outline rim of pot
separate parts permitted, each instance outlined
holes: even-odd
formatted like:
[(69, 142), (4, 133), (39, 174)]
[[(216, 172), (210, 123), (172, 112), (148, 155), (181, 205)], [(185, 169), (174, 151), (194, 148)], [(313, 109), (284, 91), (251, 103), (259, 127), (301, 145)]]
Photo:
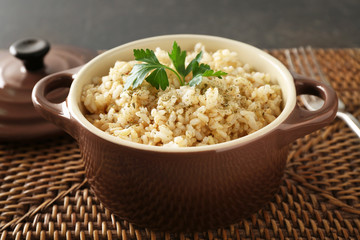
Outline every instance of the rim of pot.
[[(101, 138), (113, 143), (135, 149), (156, 152), (181, 153), (211, 151), (222, 151), (235, 148), (255, 141), (278, 127), (290, 115), (296, 104), (296, 92), (293, 78), (289, 71), (280, 61), (261, 50), (251, 45), (234, 40), (219, 37), (204, 35), (182, 34), (177, 34), (173, 35), (166, 35), (142, 39), (124, 44), (109, 50), (99, 55), (86, 64), (76, 75), (67, 99), (69, 111), (71, 115), (81, 126), (86, 128), (94, 134)], [(176, 39), (187, 40), (191, 39), (195, 42), (201, 42), (201, 40), (219, 41), (224, 43), (231, 43), (235, 45), (239, 44), (251, 51), (257, 54), (258, 58), (265, 62), (276, 71), (278, 71), (282, 79), (276, 79), (282, 82), (281, 88), (284, 102), (281, 114), (273, 121), (259, 130), (245, 136), (225, 142), (211, 145), (186, 147), (160, 146), (155, 146), (133, 142), (113, 136), (97, 128), (87, 120), (81, 110), (81, 106), (80, 98), (83, 86), (91, 80), (87, 79), (82, 79), (88, 70), (94, 67), (105, 59), (116, 55), (119, 51), (127, 49), (127, 50), (136, 48), (135, 46), (140, 44), (162, 40), (172, 40)], [(107, 74), (109, 69), (107, 68)]]

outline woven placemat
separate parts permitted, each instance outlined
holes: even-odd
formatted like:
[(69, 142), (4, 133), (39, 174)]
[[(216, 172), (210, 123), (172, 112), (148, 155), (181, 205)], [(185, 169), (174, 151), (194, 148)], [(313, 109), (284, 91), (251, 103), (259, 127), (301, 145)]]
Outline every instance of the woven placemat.
[[(266, 206), (252, 216), (226, 228), (217, 229), (205, 232), (191, 233), (170, 233), (154, 232), (147, 229), (139, 228), (119, 218), (104, 208), (91, 191), (86, 181), (80, 153), (76, 142), (68, 136), (62, 136), (25, 143), (0, 143), (0, 239), (138, 239), (295, 239), (360, 239), (360, 140), (341, 120), (336, 119), (330, 126), (299, 139), (291, 145), (284, 179), (278, 192)], [(360, 119), (360, 49), (315, 49), (315, 53), (326, 75), (349, 111)], [(286, 64), (284, 49), (268, 51), (273, 55)]]

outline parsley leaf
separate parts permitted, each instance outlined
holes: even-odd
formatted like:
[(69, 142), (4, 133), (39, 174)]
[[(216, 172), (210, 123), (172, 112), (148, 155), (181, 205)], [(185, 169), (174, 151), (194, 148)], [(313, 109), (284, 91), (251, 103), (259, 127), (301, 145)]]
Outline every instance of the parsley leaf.
[(146, 49), (147, 50), (139, 49), (134, 49), (133, 51), (135, 59), (135, 60), (145, 62), (151, 64), (160, 64), (160, 63), (157, 58), (155, 54), (152, 50)]
[(202, 81), (202, 77), (207, 77), (212, 76), (222, 78), (220, 77), (227, 74), (227, 73), (220, 71), (215, 72), (211, 70), (209, 65), (205, 64), (199, 64), (202, 57), (202, 51), (185, 67), (186, 51), (182, 51), (174, 40), (172, 51), (168, 54), (175, 68), (175, 69), (169, 67), (160, 63), (153, 51), (148, 49), (133, 49), (135, 60), (145, 63), (135, 64), (128, 77), (124, 86), (124, 91), (131, 87), (134, 89), (140, 85), (145, 80), (155, 87), (155, 88), (165, 90), (169, 86), (169, 82), (166, 69), (172, 71), (178, 79), (181, 85), (186, 85), (185, 78), (191, 72), (193, 72), (193, 77), (188, 84), (191, 86), (196, 86)]
[(176, 70), (182, 77), (182, 80), (181, 78), (182, 83), (185, 83), (185, 76), (187, 75), (186, 72), (185, 65), (186, 51), (181, 51), (181, 48), (178, 46), (176, 41), (174, 41), (173, 46), (171, 53), (168, 53), (169, 56), (173, 63)]
[(161, 89), (164, 90), (169, 86), (169, 84), (166, 72), (164, 68), (157, 68), (159, 69), (155, 69), (146, 79), (151, 85), (158, 89), (159, 89), (159, 85)]
[(159, 66), (147, 64), (135, 64), (133, 68), (130, 73), (130, 76), (128, 77), (124, 86), (125, 90), (127, 90), (131, 85), (133, 89), (134, 89), (140, 85), (141, 85), (144, 80), (150, 71), (151, 71), (157, 68)]
[[(135, 64), (128, 77), (124, 86), (124, 90), (130, 89), (130, 85), (134, 89), (140, 85), (141, 85), (144, 80), (148, 81), (151, 85), (159, 89), (159, 85), (163, 91), (169, 84), (165, 69), (169, 67), (161, 64), (153, 51), (148, 49), (145, 50), (141, 49), (139, 50), (134, 48), (133, 52), (135, 57), (135, 60), (145, 62), (141, 64)], [(152, 73), (149, 75), (150, 71)]]
[(188, 75), (192, 70), (194, 66), (194, 65), (199, 64), (202, 57), (202, 50), (201, 52), (197, 54), (197, 55), (189, 64), (186, 69), (186, 75)]
[(213, 76), (218, 77), (222, 80), (222, 76), (227, 74), (227, 73), (220, 71), (213, 72), (215, 71), (213, 70), (211, 70), (209, 65), (201, 63), (200, 66), (198, 62), (194, 62), (192, 66), (193, 76), (193, 77), (189, 82), (189, 86), (195, 86), (201, 83), (202, 79), (202, 77), (208, 77)]

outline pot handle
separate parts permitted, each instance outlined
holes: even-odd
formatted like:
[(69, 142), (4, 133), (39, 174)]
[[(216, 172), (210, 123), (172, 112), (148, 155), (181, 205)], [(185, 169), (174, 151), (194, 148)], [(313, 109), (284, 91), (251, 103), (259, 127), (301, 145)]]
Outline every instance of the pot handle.
[(55, 103), (48, 100), (46, 96), (51, 92), (57, 89), (64, 88), (70, 88), (73, 81), (73, 75), (79, 71), (81, 67), (77, 67), (68, 70), (49, 75), (37, 82), (33, 89), (32, 94), (32, 101), (35, 108), (45, 119), (53, 123), (61, 128), (71, 135), (72, 137), (77, 138), (77, 125), (73, 119), (72, 119), (67, 106), (67, 101), (65, 100), (59, 103)]
[(323, 99), (324, 103), (322, 107), (315, 111), (310, 111), (297, 105), (292, 112), (280, 127), (281, 134), (280, 140), (282, 145), (287, 145), (298, 138), (302, 137), (331, 123), (335, 118), (338, 107), (338, 101), (336, 93), (332, 87), (326, 84), (297, 74), (293, 74), (297, 96), (304, 94), (314, 95)]

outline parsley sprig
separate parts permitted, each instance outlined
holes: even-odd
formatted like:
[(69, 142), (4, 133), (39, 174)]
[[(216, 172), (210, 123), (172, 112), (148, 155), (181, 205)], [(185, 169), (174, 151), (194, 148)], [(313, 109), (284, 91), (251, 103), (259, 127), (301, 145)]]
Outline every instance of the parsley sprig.
[[(222, 76), (228, 74), (222, 71), (213, 71), (208, 64), (200, 63), (202, 56), (202, 50), (185, 68), (186, 51), (182, 51), (174, 40), (172, 51), (168, 54), (175, 68), (175, 69), (169, 67), (160, 63), (153, 51), (148, 49), (133, 49), (135, 60), (142, 62), (144, 63), (135, 64), (126, 81), (124, 88), (126, 91), (131, 85), (133, 89), (137, 88), (145, 80), (157, 89), (165, 90), (169, 85), (168, 77), (165, 69), (172, 71), (178, 79), (181, 86), (188, 84), (190, 86), (195, 86), (201, 83), (203, 77), (208, 77), (212, 76), (222, 78)], [(187, 83), (184, 78), (191, 73), (192, 71), (193, 78)]]

